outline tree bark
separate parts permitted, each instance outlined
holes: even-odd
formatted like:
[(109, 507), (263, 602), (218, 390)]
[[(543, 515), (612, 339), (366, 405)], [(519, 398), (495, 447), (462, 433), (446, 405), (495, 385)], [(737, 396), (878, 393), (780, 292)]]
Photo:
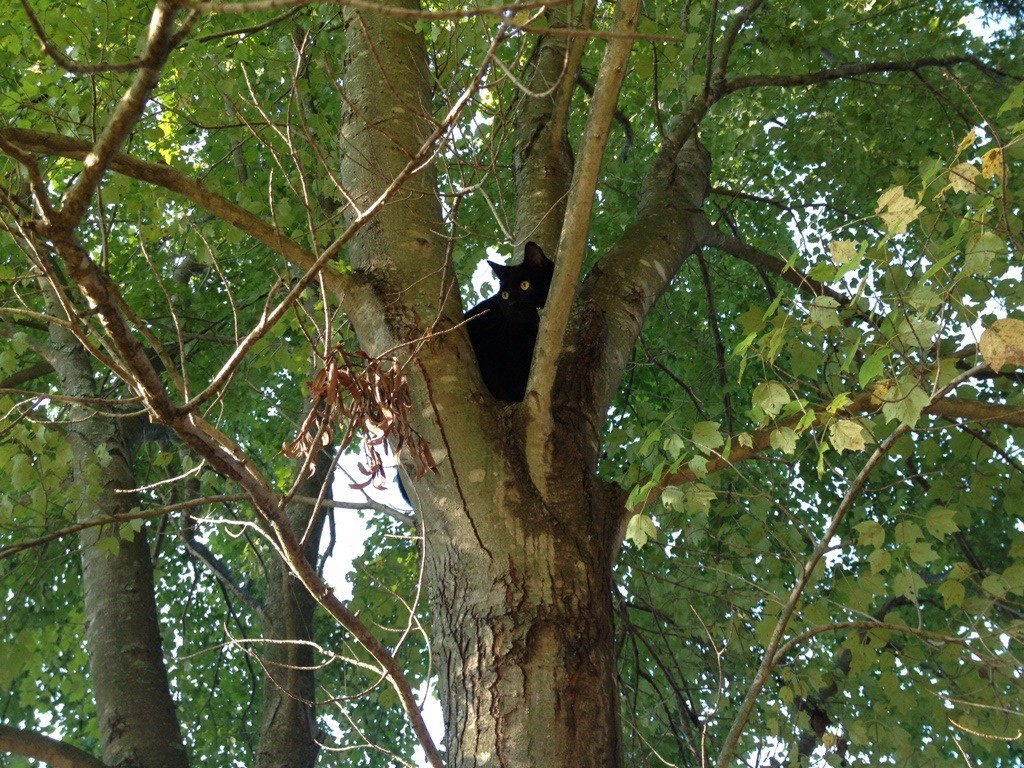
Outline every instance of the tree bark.
[(435, 631), (434, 645), (445, 716), (449, 765), (453, 766), (613, 767), (621, 764), (619, 702), (616, 688), (611, 587), (611, 551), (616, 515), (599, 490), (577, 497), (577, 503), (555, 508), (532, 495), (525, 476), (497, 490), (497, 497), (470, 498), (472, 513), (448, 530), (426, 529), (426, 567)]
[(79, 748), (36, 732), (0, 725), (0, 751), (30, 758), (41, 762), (54, 768), (108, 768), (105, 763)]
[[(555, 119), (560, 97), (566, 89), (564, 106), (567, 110), (576, 74), (567, 58), (568, 48), (565, 37), (547, 36), (538, 38), (528, 73), (527, 85), (532, 95), (524, 95), (516, 118), (513, 169), (516, 185), (515, 256), (521, 252), (521, 246), (528, 241), (538, 242), (550, 258), (555, 259), (564, 216), (573, 167), (573, 155), (564, 120)], [(548, 11), (548, 23), (560, 27), (566, 26), (566, 6)]]

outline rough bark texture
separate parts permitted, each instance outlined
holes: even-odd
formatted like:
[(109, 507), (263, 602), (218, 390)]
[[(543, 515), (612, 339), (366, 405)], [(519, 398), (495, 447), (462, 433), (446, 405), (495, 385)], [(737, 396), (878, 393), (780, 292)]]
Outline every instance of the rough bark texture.
[(615, 766), (620, 764), (618, 701), (616, 690), (608, 523), (615, 519), (606, 505), (592, 502), (557, 508), (521, 494), (524, 480), (497, 489), (497, 498), (474, 498), (473, 511), (454, 532), (427, 529), (427, 567), (435, 628), (434, 646), (444, 699), (449, 761), (452, 766)]
[(692, 138), (674, 155), (660, 157), (645, 180), (636, 219), (613, 248), (588, 275), (581, 290), (581, 303), (577, 308), (584, 316), (578, 336), (583, 344), (587, 338), (603, 337), (588, 378), (591, 382), (593, 397), (592, 412), (596, 421), (594, 433), (599, 435), (606, 415), (624, 374), (630, 356), (640, 335), (645, 317), (657, 299), (665, 292), (685, 261), (698, 247), (708, 224), (701, 208), (710, 188), (711, 157), (704, 147)]
[[(319, 752), (319, 737), (316, 719), (313, 639), (313, 624), (316, 602), (305, 587), (293, 575), (280, 559), (272, 556), (268, 561), (268, 588), (265, 613), (267, 621), (263, 637), (277, 642), (268, 643), (261, 651), (264, 674), (260, 736), (256, 757), (256, 768), (312, 768)], [(322, 513), (314, 517), (314, 507), (306, 503), (293, 503), (286, 510), (293, 530), (299, 539), (309, 530), (304, 551), (309, 562), (316, 562), (324, 518)], [(301, 484), (299, 496), (318, 498), (332, 467), (332, 455), (319, 454), (313, 475)]]
[[(150, 549), (143, 531), (120, 541), (115, 555), (96, 544), (101, 537), (119, 537), (119, 531), (93, 527), (81, 533), (86, 638), (105, 764), (118, 768), (186, 768), (188, 763), (164, 662), (154, 590), (154, 579)], [(119, 423), (76, 407), (69, 429), (74, 458), (75, 480), (81, 490), (78, 518), (83, 521), (96, 517), (127, 513), (137, 502), (135, 494), (119, 492), (137, 486)], [(95, 397), (87, 354), (70, 334), (55, 326), (51, 331), (53, 359), (65, 393), (79, 397)], [(99, 459), (104, 449), (110, 462)]]

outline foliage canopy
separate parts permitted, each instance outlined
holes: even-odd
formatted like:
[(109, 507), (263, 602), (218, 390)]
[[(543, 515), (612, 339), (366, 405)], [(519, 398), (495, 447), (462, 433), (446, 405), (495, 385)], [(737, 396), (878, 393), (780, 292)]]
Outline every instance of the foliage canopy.
[[(1024, 324), (1020, 210), (1024, 125), (1021, 18), (1010, 9), (956, 2), (746, 3), (649, 1), (641, 9), (593, 200), (581, 275), (600, 275), (617, 249), (631, 253), (638, 274), (657, 258), (635, 248), (638, 216), (658, 193), (666, 144), (703, 146), (711, 176), (689, 186), (699, 197), (689, 244), (644, 320), (602, 427), (597, 476), (620, 489), (625, 510), (612, 592), (626, 764), (696, 766), (719, 760), (726, 742), (748, 764), (1022, 765), (1024, 598), (1024, 392)], [(254, 491), (187, 436), (149, 421), (155, 395), (87, 287), (96, 275), (72, 267), (60, 238), (37, 221), (75, 200), (98, 156), (104, 169), (72, 229), (79, 248), (118, 291), (112, 306), (175, 404), (186, 403), (261, 474), (277, 497), (298, 490), (301, 464), (283, 453), (307, 416), (307, 385), (335, 347), (366, 348), (354, 278), (438, 294), (443, 283), (397, 255), (360, 256), (346, 233), (366, 199), (338, 167), (375, 168), (376, 157), (356, 155), (347, 132), (367, 85), (350, 73), (356, 57), (393, 55), (386, 47), (354, 50), (353, 37), (377, 3), (182, 3), (167, 61), (154, 63), (145, 25), (153, 3), (37, 0), (0, 9), (0, 578), (0, 725), (51, 733), (96, 756), (104, 744), (90, 676), (78, 527), (100, 531), (95, 545), (112, 558), (144, 532), (151, 556), (160, 628), (182, 735), (192, 765), (254, 765), (259, 752), (272, 562), (281, 556)], [(579, 169), (589, 156), (582, 137), (602, 91), (601, 62), (621, 26), (610, 3), (462, 7), (432, 2), (383, 5), (425, 43), (433, 142), (422, 165), (435, 171), (445, 250), (467, 308), (491, 288), (471, 280), (483, 257), (509, 254), (532, 234), (524, 190), (544, 176), (528, 159), (528, 111), (547, 41), (566, 42), (566, 31), (591, 18), (565, 122)], [(391, 765), (412, 758), (418, 739), (374, 655), (329, 611), (317, 611), (312, 629), (322, 764)], [(371, 535), (351, 577), (355, 596), (346, 604), (398, 660), (412, 691), (437, 682), (415, 515), (363, 503)], [(117, 156), (97, 150), (142, 62), (159, 75), (154, 93), (126, 129)], [(120, 511), (94, 503), (117, 461), (134, 473), (132, 503)], [(386, 69), (378, 84), (396, 115), (420, 111), (419, 95)], [(329, 502), (316, 570), (357, 513)], [(123, 440), (83, 446), (68, 438), (81, 420), (116, 424)], [(88, 389), (69, 388), (68, 348), (88, 346)], [(424, 337), (372, 357), (403, 364), (413, 378)], [(644, 220), (644, 235), (679, 250), (680, 232)], [(372, 129), (393, 114), (358, 115)], [(325, 253), (327, 271), (307, 271)], [(382, 207), (400, 206), (403, 186)], [(382, 127), (378, 146), (396, 142)]]

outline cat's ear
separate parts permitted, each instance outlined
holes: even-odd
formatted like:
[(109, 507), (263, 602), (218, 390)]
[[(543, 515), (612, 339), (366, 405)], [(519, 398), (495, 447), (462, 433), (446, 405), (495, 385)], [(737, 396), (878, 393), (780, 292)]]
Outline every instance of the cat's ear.
[(537, 243), (530, 241), (525, 244), (524, 264), (537, 268), (544, 266), (547, 263), (551, 263), (541, 248)]
[(506, 265), (501, 264), (493, 261), (488, 260), (488, 263), (497, 277), (501, 278), (502, 275), (507, 268)]

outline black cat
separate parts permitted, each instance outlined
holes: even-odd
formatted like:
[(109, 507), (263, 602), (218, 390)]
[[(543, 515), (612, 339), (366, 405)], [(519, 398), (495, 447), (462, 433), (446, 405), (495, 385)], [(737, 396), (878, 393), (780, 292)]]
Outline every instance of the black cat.
[(527, 242), (523, 264), (507, 266), (488, 261), (500, 284), (498, 293), (482, 301), (466, 313), (467, 329), (484, 382), (493, 397), (506, 402), (521, 402), (524, 398), (539, 325), (539, 314), (547, 299), (555, 265), (535, 242)]
[[(523, 264), (509, 266), (488, 262), (499, 280), (499, 292), (470, 309), (466, 314), (468, 334), (485, 384), (494, 398), (508, 402), (521, 402), (524, 398), (539, 326), (539, 314), (547, 299), (555, 265), (535, 242), (528, 242), (525, 247), (525, 255)], [(399, 474), (398, 488), (405, 502), (412, 506)]]

